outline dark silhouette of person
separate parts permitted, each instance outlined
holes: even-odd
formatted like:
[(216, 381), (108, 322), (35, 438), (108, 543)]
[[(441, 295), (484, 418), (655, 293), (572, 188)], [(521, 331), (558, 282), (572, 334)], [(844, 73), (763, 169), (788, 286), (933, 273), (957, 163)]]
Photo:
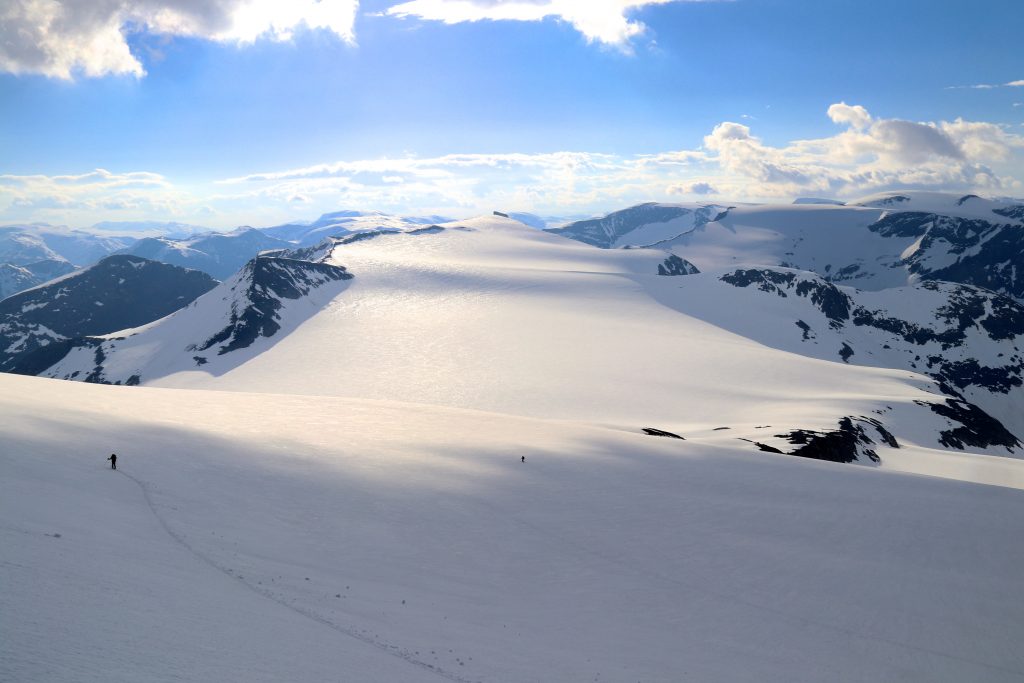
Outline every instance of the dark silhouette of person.
[(116, 454), (111, 454), (111, 456), (107, 459), (110, 461), (111, 465), (111, 469), (117, 470), (116, 465), (117, 458)]
[(521, 457), (521, 462), (525, 463), (525, 455), (524, 455), (522, 456)]

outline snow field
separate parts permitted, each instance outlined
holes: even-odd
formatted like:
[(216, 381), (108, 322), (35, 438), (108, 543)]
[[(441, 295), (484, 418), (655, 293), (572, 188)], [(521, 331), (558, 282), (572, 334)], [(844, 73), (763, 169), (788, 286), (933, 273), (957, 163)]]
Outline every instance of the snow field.
[[(0, 679), (24, 681), (305, 680), (628, 681), (1021, 680), (1024, 670), (1019, 641), (1024, 614), (1019, 568), (1024, 560), (1022, 491), (758, 453), (728, 445), (656, 438), (584, 424), (366, 399), (113, 387), (2, 375), (0, 397), (1, 481)], [(106, 469), (109, 452), (119, 453), (119, 472)]]

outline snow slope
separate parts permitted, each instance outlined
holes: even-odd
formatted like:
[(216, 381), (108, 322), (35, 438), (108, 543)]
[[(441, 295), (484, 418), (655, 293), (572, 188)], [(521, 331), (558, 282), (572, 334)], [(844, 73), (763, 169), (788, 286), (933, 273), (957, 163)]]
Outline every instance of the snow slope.
[(872, 195), (847, 203), (847, 205), (880, 208), (897, 211), (921, 212), (970, 219), (993, 220), (994, 216), (1005, 215), (1000, 213), (1012, 208), (1017, 204), (1012, 201), (985, 198), (972, 194), (960, 195), (951, 193), (918, 191), (905, 192), (889, 191)]
[[(281, 258), (295, 273), (342, 267), (351, 280), (315, 283), (301, 296), (279, 299), (270, 317), (282, 331), (250, 336), (244, 346), (213, 343), (249, 309), (252, 292), (267, 288), (241, 274), (175, 314), (137, 330), (124, 331), (78, 347), (42, 374), (57, 378), (187, 388), (399, 400), (536, 417), (570, 419), (614, 425), (634, 431), (646, 426), (686, 435), (793, 451), (786, 435), (798, 430), (831, 431), (845, 418), (879, 420), (901, 445), (1012, 455), (1019, 444), (1013, 434), (969, 443), (954, 435), (962, 427), (941, 412), (953, 410), (936, 382), (917, 372), (848, 365), (835, 355), (825, 361), (772, 347), (705, 320), (683, 286), (687, 277), (658, 276), (667, 255), (657, 250), (603, 250), (535, 230), (508, 219), (492, 216), (411, 231), (367, 233), (329, 241), (321, 248), (302, 251), (302, 258), (324, 258), (324, 264)], [(860, 422), (874, 444), (860, 450), (856, 460), (869, 463), (888, 450), (884, 434), (869, 422)], [(756, 295), (743, 304), (723, 297), (717, 301), (771, 326)]]
[[(302, 249), (262, 255), (186, 308), (139, 328), (76, 341), (47, 374), (87, 382), (0, 375), (0, 681), (391, 681), (582, 682), (1023, 681), (1024, 462), (1015, 438), (996, 440), (990, 418), (962, 397), (994, 409), (1020, 404), (1019, 384), (1001, 398), (994, 382), (956, 383), (969, 359), (1009, 381), (1020, 377), (1019, 305), (986, 291), (944, 283), (865, 293), (756, 259), (692, 275), (684, 260), (655, 249), (599, 249), (494, 215), (467, 221), (342, 235)], [(855, 225), (883, 209), (800, 205), (759, 213), (758, 231), (743, 231), (739, 254), (772, 254), (790, 217), (834, 216)], [(725, 218), (692, 232), (729, 234)], [(103, 461), (111, 451), (120, 455), (117, 473)]]
[[(983, 287), (1024, 301), (1024, 270), (1017, 267), (1024, 258), (1024, 206), (1005, 201), (940, 193), (912, 192), (877, 195), (843, 205), (797, 203), (792, 205), (741, 205), (724, 207), (715, 215), (703, 215), (683, 231), (674, 221), (688, 220), (685, 205), (644, 204), (610, 214), (604, 218), (578, 222), (552, 232), (604, 248), (646, 246), (669, 250), (693, 263), (700, 270), (722, 269), (739, 264), (779, 266), (815, 272), (829, 280), (874, 290), (903, 286), (925, 280), (959, 282)], [(673, 212), (685, 212), (677, 219)]]
[(377, 211), (342, 210), (321, 215), (318, 219), (308, 222), (287, 224), (259, 229), (261, 232), (271, 237), (292, 242), (301, 246), (311, 246), (328, 237), (341, 236), (355, 232), (373, 231), (382, 229), (393, 230), (412, 229), (449, 220), (438, 216), (396, 216)]
[(676, 297), (664, 299), (668, 305), (680, 306), (686, 313), (772, 347), (823, 359), (876, 367), (898, 368), (928, 374), (995, 416), (1014, 433), (1024, 436), (1024, 308), (1012, 300), (972, 286), (928, 282), (916, 287), (867, 292), (833, 284), (811, 273), (777, 268), (741, 267), (672, 280), (678, 291)]
[[(739, 450), (734, 446), (652, 437), (585, 424), (362, 399), (116, 387), (0, 375), (0, 548), (0, 679), (16, 681), (569, 681), (1020, 681), (1024, 676), (1024, 587), (1019, 579), (1024, 556), (1024, 491)], [(104, 468), (110, 451), (120, 454), (118, 473)]]

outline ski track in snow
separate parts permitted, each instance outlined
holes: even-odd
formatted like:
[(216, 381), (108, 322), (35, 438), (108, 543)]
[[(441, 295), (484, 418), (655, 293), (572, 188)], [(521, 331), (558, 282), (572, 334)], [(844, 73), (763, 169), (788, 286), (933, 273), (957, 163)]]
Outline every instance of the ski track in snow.
[(417, 659), (411, 654), (398, 647), (366, 635), (358, 630), (337, 624), (315, 613), (292, 604), (248, 582), (242, 577), (195, 549), (184, 536), (174, 531), (159, 511), (150, 494), (151, 485), (118, 469), (118, 473), (135, 483), (141, 491), (145, 502), (151, 512), (167, 535), (176, 543), (197, 559), (206, 565), (236, 581), (254, 593), (319, 624), (377, 649), (392, 657), (397, 658), (437, 676), (458, 683), (481, 683), (444, 670), (439, 667)]
[[(696, 594), (710, 595), (718, 599), (779, 617), (796, 624), (821, 628), (867, 642), (939, 657), (1018, 677), (1024, 680), (1024, 672), (930, 648), (922, 647), (899, 641), (871, 636), (860, 631), (778, 609), (730, 594), (643, 568), (617, 557), (602, 553), (571, 538), (525, 520), (512, 518), (513, 522), (547, 539), (554, 546), (560, 548), (572, 547), (576, 552), (633, 574)], [(301, 608), (253, 584), (198, 550), (170, 526), (165, 517), (161, 515), (150, 493), (151, 485), (118, 469), (119, 474), (131, 480), (140, 488), (147, 506), (162, 528), (170, 538), (201, 562), (234, 580), (256, 594), (319, 624), (445, 679), (461, 683), (482, 683), (473, 679), (465, 678), (420, 660), (398, 647), (366, 635), (359, 630), (338, 624), (310, 610)], [(500, 515), (500, 510), (481, 501), (480, 505)]]
[[(777, 616), (797, 624), (818, 627), (869, 642), (940, 657), (1019, 677), (1024, 681), (1024, 672), (948, 653), (940, 650), (922, 647), (899, 641), (871, 636), (862, 632), (781, 610), (704, 586), (674, 578), (662, 573), (645, 569), (620, 558), (607, 555), (582, 544), (567, 536), (555, 533), (543, 527), (521, 519), (513, 519), (514, 522), (548, 539), (554, 547), (561, 548), (571, 547), (579, 553), (642, 577), (686, 590), (691, 593), (711, 595), (722, 601), (729, 602)], [(497, 508), (481, 503), (496, 513), (501, 513)]]

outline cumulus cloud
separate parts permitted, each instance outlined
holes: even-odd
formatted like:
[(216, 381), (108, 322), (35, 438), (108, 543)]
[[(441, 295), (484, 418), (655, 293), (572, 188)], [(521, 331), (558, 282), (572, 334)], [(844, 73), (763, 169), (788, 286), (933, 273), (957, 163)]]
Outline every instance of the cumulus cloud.
[(1019, 195), (1024, 189), (1024, 137), (1005, 125), (967, 120), (916, 122), (874, 116), (862, 106), (837, 103), (825, 112), (838, 127), (832, 136), (776, 143), (766, 141), (746, 124), (726, 121), (709, 130), (700, 147), (637, 155), (568, 151), (542, 153), (458, 154), (423, 157), (343, 160), (303, 167), (246, 174), (186, 192), (159, 174), (142, 171), (117, 173), (102, 169), (63, 175), (0, 175), (0, 218), (67, 221), (85, 216), (77, 224), (95, 223), (106, 212), (112, 218), (203, 219), (202, 213), (214, 207), (218, 223), (268, 225), (346, 208), (460, 216), (504, 207), (552, 214), (588, 213), (677, 196), (693, 199), (711, 196), (740, 201), (787, 199), (808, 195), (849, 198), (889, 189), (921, 189)]
[(959, 191), (1018, 191), (1024, 138), (997, 124), (960, 120), (949, 122), (917, 122), (875, 117), (864, 106), (836, 103), (826, 113), (841, 128), (832, 136), (769, 145), (746, 124), (724, 121), (707, 133), (700, 148), (639, 155), (621, 155), (581, 152), (474, 154), (340, 161), (300, 168), (250, 174), (221, 181), (221, 186), (235, 192), (221, 195), (223, 201), (282, 203), (297, 193), (309, 198), (309, 206), (344, 206), (390, 210), (471, 211), (500, 206), (540, 211), (591, 211), (676, 195), (695, 197), (714, 195), (739, 200), (786, 198), (808, 194), (850, 197), (887, 189), (910, 188)]
[(834, 123), (846, 123), (859, 130), (866, 128), (871, 123), (872, 119), (870, 115), (864, 107), (859, 105), (853, 106), (848, 105), (844, 102), (833, 104), (828, 108), (827, 114)]
[(727, 122), (720, 124), (704, 140), (704, 147), (715, 155), (714, 159), (730, 180), (717, 182), (718, 186), (741, 187), (744, 182), (754, 181), (760, 196), (792, 196), (809, 190), (834, 195), (854, 195), (876, 190), (897, 188), (998, 190), (1020, 187), (1019, 178), (1001, 175), (993, 169), (993, 164), (1017, 159), (1019, 169), (1019, 151), (1024, 148), (1024, 138), (997, 124), (959, 120), (951, 122), (917, 122), (872, 117), (864, 107), (839, 103), (830, 106), (827, 113), (832, 120), (846, 129), (831, 137), (795, 141), (783, 146), (767, 145), (742, 124)]
[(225, 42), (250, 42), (260, 37), (287, 41), (299, 27), (327, 30), (350, 42), (354, 40), (353, 27), (358, 0), (287, 0), (146, 0), (8, 0), (0, 5), (0, 70), (17, 74), (34, 73), (69, 80), (79, 73), (92, 77), (114, 74), (144, 76), (144, 66), (130, 50), (126, 37), (129, 32), (140, 31), (169, 36), (191, 36)]
[(643, 33), (646, 27), (643, 23), (629, 18), (629, 12), (644, 6), (666, 4), (685, 0), (409, 0), (386, 9), (383, 14), (401, 18), (413, 17), (452, 24), (488, 20), (540, 21), (549, 18), (555, 18), (569, 23), (590, 42), (597, 42), (627, 50), (631, 39)]

